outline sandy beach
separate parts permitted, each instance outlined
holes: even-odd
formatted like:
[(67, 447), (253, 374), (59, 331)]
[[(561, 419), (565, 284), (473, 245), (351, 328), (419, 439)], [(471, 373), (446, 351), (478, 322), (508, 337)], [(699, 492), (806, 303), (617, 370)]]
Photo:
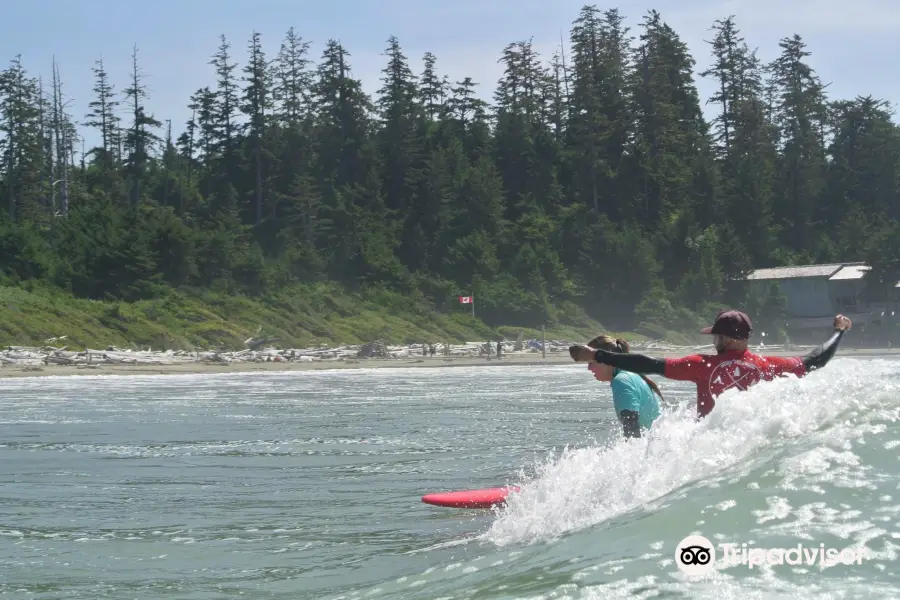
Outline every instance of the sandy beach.
[[(349, 369), (396, 368), (483, 367), (500, 367), (534, 365), (573, 364), (566, 353), (550, 353), (543, 359), (539, 353), (506, 353), (501, 359), (481, 357), (444, 357), (376, 358), (364, 359), (350, 358), (304, 362), (242, 362), (236, 361), (229, 363), (187, 362), (172, 364), (117, 364), (65, 366), (61, 365), (21, 366), (4, 365), (0, 370), (0, 378), (116, 375), (122, 376), (174, 375), (215, 373), (280, 372)], [(838, 353), (837, 357), (893, 357), (900, 353), (897, 349), (842, 349)], [(767, 355), (786, 356), (806, 354), (806, 350), (790, 352), (758, 350), (754, 348), (754, 352)], [(653, 356), (683, 356), (692, 352), (683, 350), (679, 352), (661, 352), (647, 351), (642, 353)]]

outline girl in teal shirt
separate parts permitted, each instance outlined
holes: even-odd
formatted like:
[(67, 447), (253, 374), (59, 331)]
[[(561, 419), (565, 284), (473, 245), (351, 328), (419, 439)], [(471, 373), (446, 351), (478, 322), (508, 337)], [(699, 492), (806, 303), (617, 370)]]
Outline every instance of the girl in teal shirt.
[[(614, 408), (622, 425), (625, 437), (641, 437), (641, 430), (650, 428), (653, 422), (660, 414), (658, 395), (661, 400), (662, 394), (657, 384), (645, 376), (622, 370), (592, 361), (587, 366), (598, 381), (610, 382), (612, 391)], [(600, 349), (620, 353), (629, 353), (630, 346), (623, 339), (614, 339), (609, 336), (601, 335), (589, 342), (588, 346), (594, 349)]]

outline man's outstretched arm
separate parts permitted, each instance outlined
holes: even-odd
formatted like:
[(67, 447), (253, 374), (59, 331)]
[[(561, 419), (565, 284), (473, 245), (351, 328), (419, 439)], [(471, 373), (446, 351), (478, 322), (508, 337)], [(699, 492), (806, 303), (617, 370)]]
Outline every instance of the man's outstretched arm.
[(571, 346), (569, 350), (570, 356), (577, 362), (590, 362), (591, 360), (630, 372), (638, 374), (655, 374), (664, 376), (666, 363), (665, 359), (651, 357), (638, 354), (612, 352), (601, 349), (595, 350), (585, 346)]
[(692, 355), (676, 359), (670, 358), (655, 358), (639, 354), (623, 353), (616, 353), (600, 349), (596, 350), (586, 346), (571, 346), (569, 350), (570, 355), (575, 362), (590, 362), (594, 361), (626, 371), (638, 374), (656, 374), (673, 380), (694, 381), (703, 374), (702, 366), (705, 359), (700, 355)]
[(836, 352), (843, 335), (851, 326), (850, 320), (839, 314), (835, 319), (834, 326), (835, 330), (828, 340), (805, 356), (802, 357), (801, 360), (807, 372), (815, 370), (823, 367), (829, 362)]

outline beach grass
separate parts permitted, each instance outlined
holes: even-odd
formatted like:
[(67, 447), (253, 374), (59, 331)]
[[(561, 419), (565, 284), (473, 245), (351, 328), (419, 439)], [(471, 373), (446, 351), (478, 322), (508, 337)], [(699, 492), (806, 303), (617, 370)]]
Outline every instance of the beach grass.
[[(302, 348), (365, 343), (378, 340), (391, 344), (413, 344), (462, 343), (467, 341), (514, 340), (521, 334), (525, 340), (542, 338), (540, 328), (509, 325), (491, 327), (463, 308), (441, 313), (427, 303), (396, 292), (377, 290), (353, 294), (326, 282), (282, 290), (276, 295), (252, 298), (198, 290), (166, 291), (156, 299), (133, 302), (81, 299), (54, 288), (32, 285), (17, 287), (0, 287), (0, 346), (36, 346), (49, 343), (75, 350), (108, 347), (161, 350), (244, 349), (244, 341), (252, 336), (271, 338), (273, 347)], [(578, 308), (557, 311), (566, 316), (546, 325), (547, 339), (586, 340), (604, 330), (603, 325), (587, 316)], [(631, 340), (642, 340), (644, 336), (619, 332)]]

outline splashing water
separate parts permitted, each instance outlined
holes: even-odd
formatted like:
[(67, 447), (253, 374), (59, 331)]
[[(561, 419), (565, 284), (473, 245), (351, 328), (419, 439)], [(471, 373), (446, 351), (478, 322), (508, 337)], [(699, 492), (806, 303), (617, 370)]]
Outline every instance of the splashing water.
[(637, 440), (617, 439), (603, 446), (564, 450), (560, 457), (552, 457), (537, 466), (537, 475), (525, 481), (520, 492), (512, 494), (483, 539), (500, 546), (547, 540), (575, 530), (593, 526), (636, 509), (648, 511), (661, 508), (681, 487), (711, 485), (732, 472), (743, 474), (792, 445), (817, 446), (815, 450), (794, 459), (798, 471), (825, 471), (833, 462), (850, 469), (859, 463), (846, 449), (847, 442), (883, 428), (876, 420), (897, 420), (900, 385), (896, 363), (881, 361), (860, 362), (845, 361), (803, 378), (787, 377), (760, 385), (745, 392), (730, 390), (718, 398), (715, 410), (703, 420), (697, 421), (692, 403), (663, 413), (649, 434)]

